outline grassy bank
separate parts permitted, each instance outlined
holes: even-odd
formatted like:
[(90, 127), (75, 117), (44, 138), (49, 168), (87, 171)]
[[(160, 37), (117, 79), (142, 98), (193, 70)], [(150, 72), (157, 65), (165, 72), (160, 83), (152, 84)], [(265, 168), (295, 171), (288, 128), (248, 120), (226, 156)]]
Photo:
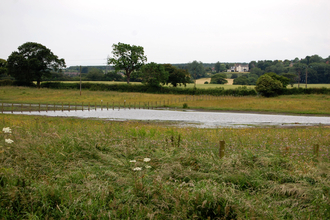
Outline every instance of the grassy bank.
[(114, 101), (117, 107), (119, 103), (123, 106), (125, 100), (127, 105), (138, 105), (139, 101), (143, 106), (143, 103), (150, 103), (164, 106), (182, 108), (186, 102), (189, 108), (198, 109), (215, 110), (238, 111), (267, 112), (301, 114), (317, 114), (330, 115), (330, 95), (318, 95), (314, 94), (308, 95), (290, 95), (271, 98), (266, 98), (254, 96), (252, 97), (233, 97), (229, 96), (225, 97), (199, 96), (191, 97), (193, 96), (165, 94), (133, 93), (124, 93), (109, 91), (93, 91), (83, 90), (81, 97), (79, 91), (75, 90), (41, 89), (22, 87), (0, 87), (0, 102), (11, 103), (28, 103), (36, 104), (40, 103), (53, 105), (55, 103), (59, 104), (63, 103), (72, 105), (76, 104), (81, 105), (82, 101), (86, 106), (88, 104), (101, 106), (101, 99), (103, 107), (107, 105), (112, 106)]
[[(177, 128), (165, 123), (159, 124), (136, 122), (116, 122), (95, 120), (8, 115), (0, 115), (0, 128), (9, 127), (13, 133), (0, 133), (0, 219), (81, 219), (85, 218), (94, 219), (237, 219), (326, 219), (330, 218), (329, 200), (330, 184), (329, 180), (330, 170), (329, 156), (330, 128), (326, 127), (272, 128), (255, 128), (239, 129), (221, 128), (215, 129)], [(226, 144), (225, 158), (218, 158), (219, 140), (225, 140)], [(317, 158), (313, 153), (313, 147), (317, 144), (321, 148)], [(7, 143), (4, 139), (12, 139), (14, 143)]]

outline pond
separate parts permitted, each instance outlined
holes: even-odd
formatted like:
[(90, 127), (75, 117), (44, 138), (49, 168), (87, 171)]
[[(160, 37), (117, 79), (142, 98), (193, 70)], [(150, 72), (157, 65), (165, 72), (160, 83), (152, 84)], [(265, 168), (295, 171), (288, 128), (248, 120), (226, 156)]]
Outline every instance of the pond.
[(98, 118), (103, 119), (124, 121), (122, 120), (164, 121), (177, 122), (182, 125), (213, 128), (216, 127), (236, 127), (271, 126), (295, 126), (326, 125), (330, 125), (330, 117), (306, 116), (281, 115), (265, 114), (242, 113), (222, 112), (203, 112), (187, 110), (188, 111), (164, 110), (131, 109), (122, 109), (106, 110), (96, 109), (98, 110), (84, 111), (50, 111), (46, 112), (42, 111), (27, 112), (21, 113), (17, 111), (12, 114), (38, 115), (48, 116), (90, 118)]

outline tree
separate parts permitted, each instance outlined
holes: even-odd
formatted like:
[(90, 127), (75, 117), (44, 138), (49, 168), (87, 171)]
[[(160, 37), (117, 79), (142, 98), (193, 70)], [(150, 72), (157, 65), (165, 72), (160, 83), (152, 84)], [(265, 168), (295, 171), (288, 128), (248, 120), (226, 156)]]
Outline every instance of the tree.
[(163, 65), (165, 69), (169, 74), (168, 80), (167, 80), (166, 84), (171, 84), (174, 86), (172, 87), (177, 87), (178, 83), (181, 86), (182, 83), (185, 87), (188, 82), (190, 82), (190, 75), (187, 71), (183, 69), (179, 69), (174, 66), (173, 66), (170, 64), (163, 64)]
[(257, 79), (256, 88), (255, 86), (256, 91), (262, 95), (262, 96), (269, 97), (277, 96), (281, 91), (283, 87), (282, 83), (278, 80), (274, 79), (270, 76), (266, 74), (261, 76), (260, 76), (258, 80)]
[(282, 76), (275, 74), (277, 73), (270, 72), (265, 74), (265, 75), (269, 75), (271, 77), (275, 80), (277, 80), (281, 82), (283, 87), (285, 87), (289, 84), (290, 80), (289, 78)]
[(292, 85), (296, 82), (297, 76), (295, 74), (291, 73), (284, 73), (281, 75), (289, 79), (289, 83), (291, 86), (292, 87), (294, 86)]
[(209, 83), (214, 84), (225, 84), (229, 82), (225, 79), (227, 78), (226, 74), (220, 73), (216, 74), (214, 74), (211, 78), (211, 82)]
[(87, 75), (86, 76), (87, 80), (94, 81), (100, 81), (104, 80), (104, 74), (102, 70), (100, 69), (94, 68), (90, 68)]
[(3, 59), (0, 59), (0, 76), (4, 76), (7, 75), (7, 61)]
[(163, 84), (165, 84), (167, 82), (169, 75), (169, 74), (165, 69), (163, 65), (154, 63), (155, 62), (152, 62), (142, 66), (141, 71), (142, 82), (145, 84), (149, 85), (151, 87), (160, 87), (161, 82)]
[(32, 42), (28, 42), (18, 47), (18, 52), (13, 52), (8, 58), (8, 74), (14, 77), (18, 81), (26, 83), (31, 83), (36, 80), (38, 88), (40, 88), (40, 83), (43, 76), (50, 76), (50, 71), (61, 71), (61, 69), (65, 67), (65, 63), (64, 59), (60, 59), (55, 55), (51, 51), (51, 50), (41, 44)]
[(263, 72), (260, 68), (256, 67), (253, 67), (255, 68), (250, 69), (250, 73), (255, 74), (259, 76), (260, 76), (264, 74), (264, 70)]
[(206, 72), (205, 70), (202, 62), (193, 61), (192, 63), (188, 63), (187, 67), (188, 71), (191, 75), (192, 78), (196, 80), (197, 79), (205, 77)]
[(115, 71), (111, 71), (107, 72), (104, 76), (104, 79), (107, 81), (123, 81), (123, 76)]
[(125, 70), (125, 74), (127, 81), (129, 85), (131, 73), (140, 69), (144, 64), (147, 60), (147, 58), (144, 54), (144, 48), (140, 46), (131, 45), (118, 42), (120, 43), (117, 44), (113, 44), (113, 49), (112, 54), (113, 52), (113, 58), (109, 58), (108, 60), (108, 64), (112, 64), (116, 67), (115, 68), (117, 71), (122, 69)]
[(219, 74), (220, 70), (221, 65), (219, 61), (215, 64), (215, 66), (214, 67), (217, 74), (218, 72)]

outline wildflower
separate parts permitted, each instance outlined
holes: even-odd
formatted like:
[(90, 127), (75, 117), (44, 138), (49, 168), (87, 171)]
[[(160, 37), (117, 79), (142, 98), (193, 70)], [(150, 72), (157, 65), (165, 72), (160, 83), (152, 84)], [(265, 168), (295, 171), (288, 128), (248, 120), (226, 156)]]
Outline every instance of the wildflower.
[(9, 144), (13, 143), (14, 141), (10, 139), (5, 139), (5, 142)]
[(144, 160), (144, 162), (148, 162), (152, 159), (148, 158), (144, 158), (143, 162)]
[(148, 165), (146, 166), (145, 167), (145, 168), (150, 169), (152, 167)]
[(4, 127), (2, 131), (5, 133), (12, 133), (10, 128), (8, 127)]
[(141, 171), (143, 169), (140, 167), (137, 167), (133, 168), (133, 171)]
[(131, 160), (128, 162), (132, 163), (136, 163), (136, 160)]

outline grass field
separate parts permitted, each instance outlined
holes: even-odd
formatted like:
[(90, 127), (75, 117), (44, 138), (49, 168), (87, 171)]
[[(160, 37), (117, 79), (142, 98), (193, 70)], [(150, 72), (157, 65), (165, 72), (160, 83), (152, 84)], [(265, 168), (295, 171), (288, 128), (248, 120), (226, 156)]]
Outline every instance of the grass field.
[[(246, 128), (242, 129), (222, 128), (215, 129), (177, 128), (165, 123), (135, 122), (119, 122), (96, 120), (11, 115), (1, 114), (0, 121), (0, 219), (330, 219), (330, 165), (329, 161), (330, 127), (264, 128)], [(225, 157), (219, 158), (219, 140), (224, 140), (226, 144)], [(316, 145), (320, 147), (317, 155), (312, 152)]]
[[(231, 89), (235, 88), (242, 87), (242, 85), (238, 85), (224, 84), (226, 85), (218, 84), (204, 84), (205, 81), (210, 81), (210, 78), (201, 78), (203, 79), (198, 79), (197, 82), (196, 87), (198, 88), (205, 89), (212, 88), (223, 87), (226, 89)], [(83, 81), (83, 83), (96, 83), (115, 84), (125, 84), (128, 82), (124, 82), (104, 81)], [(310, 88), (320, 88), (324, 87), (326, 88), (330, 88), (330, 84), (308, 84), (307, 87)], [(62, 83), (81, 83), (78, 81), (62, 81)], [(192, 88), (195, 86), (194, 83), (187, 84), (186, 88)], [(299, 85), (301, 88), (305, 88), (305, 84), (301, 84)], [(131, 84), (140, 84), (142, 83), (136, 82), (131, 82)], [(249, 88), (253, 88), (256, 86), (246, 86)], [(298, 87), (298, 84), (294, 84), (293, 87)], [(289, 84), (287, 88), (291, 88), (291, 86)], [(180, 86), (183, 87), (185, 86)]]
[(158, 105), (164, 106), (164, 100), (166, 107), (171, 107), (182, 108), (185, 102), (189, 108), (198, 109), (214, 110), (237, 111), (267, 112), (301, 114), (317, 114), (330, 115), (330, 95), (297, 95), (283, 96), (271, 98), (255, 97), (211, 97), (207, 96), (191, 97), (187, 100), (187, 96), (183, 95), (157, 94), (139, 93), (128, 93), (97, 91), (91, 91), (83, 90), (81, 97), (78, 90), (64, 90), (42, 89), (19, 87), (0, 87), (0, 103), (28, 103), (37, 104), (39, 103), (51, 105), (55, 103), (59, 104), (63, 103), (72, 105), (76, 104), (81, 105), (82, 101), (86, 105), (91, 104), (100, 106), (102, 101), (102, 106), (111, 105), (115, 102), (115, 106), (122, 104), (126, 101), (126, 105), (136, 105), (150, 102), (150, 104), (155, 105), (157, 100)]

